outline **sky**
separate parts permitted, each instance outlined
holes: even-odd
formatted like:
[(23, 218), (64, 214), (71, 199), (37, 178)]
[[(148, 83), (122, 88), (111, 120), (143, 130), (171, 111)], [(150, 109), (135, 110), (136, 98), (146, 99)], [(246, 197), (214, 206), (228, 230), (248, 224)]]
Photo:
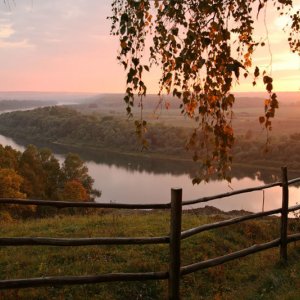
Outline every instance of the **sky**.
[[(10, 0), (9, 5), (0, 0), (0, 91), (37, 91), (60, 92), (122, 93), (125, 91), (126, 77), (125, 70), (117, 63), (118, 38), (110, 35), (110, 22), (106, 17), (111, 15), (111, 0)], [(274, 12), (268, 10), (267, 20), (272, 58), (272, 68), (268, 67), (270, 63), (270, 53), (267, 47), (257, 53), (254, 64), (271, 71), (274, 79), (274, 90), (279, 91), (300, 91), (300, 56), (290, 53), (287, 41), (287, 34), (282, 33), (282, 27), (287, 23), (284, 17), (276, 18)], [(242, 80), (239, 85), (234, 86), (235, 92), (263, 91), (264, 87), (259, 83), (254, 90), (251, 83), (252, 79)], [(158, 93), (158, 69), (147, 75), (148, 93)], [(265, 35), (266, 30), (261, 17), (257, 29), (257, 33)], [(300, 8), (300, 0), (295, 0), (295, 8)]]

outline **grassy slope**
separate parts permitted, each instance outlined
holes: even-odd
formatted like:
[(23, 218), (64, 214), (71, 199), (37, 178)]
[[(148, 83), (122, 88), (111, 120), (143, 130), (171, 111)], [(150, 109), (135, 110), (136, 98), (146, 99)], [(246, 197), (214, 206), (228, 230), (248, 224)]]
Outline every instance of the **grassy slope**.
[[(164, 245), (145, 246), (65, 247), (0, 247), (0, 279), (7, 279), (44, 276), (80, 275), (110, 272), (136, 272), (166, 270), (168, 265), (168, 248)], [(289, 264), (287, 268), (278, 263), (278, 249), (270, 250), (183, 277), (181, 288), (182, 299), (300, 299), (300, 246), (294, 244), (289, 246)], [(19, 221), (0, 225), (0, 237), (18, 236), (84, 237), (107, 236), (152, 236), (168, 234), (169, 215), (164, 212), (127, 213), (126, 211), (117, 211), (109, 213), (101, 213), (97, 215), (75, 216), (60, 216), (50, 219)], [(259, 243), (274, 239), (278, 236), (279, 226), (277, 218), (271, 218), (258, 221), (252, 221), (234, 226), (203, 233), (182, 242), (182, 266), (198, 261), (221, 255), (247, 247), (255, 243)], [(13, 291), (0, 291), (0, 299), (162, 299), (167, 299), (167, 281), (158, 282), (147, 282), (115, 283), (55, 288), (51, 287)], [(188, 228), (222, 219), (224, 216), (201, 216), (194, 213), (185, 213), (183, 217), (183, 227)], [(295, 224), (290, 224), (290, 230), (295, 228)]]

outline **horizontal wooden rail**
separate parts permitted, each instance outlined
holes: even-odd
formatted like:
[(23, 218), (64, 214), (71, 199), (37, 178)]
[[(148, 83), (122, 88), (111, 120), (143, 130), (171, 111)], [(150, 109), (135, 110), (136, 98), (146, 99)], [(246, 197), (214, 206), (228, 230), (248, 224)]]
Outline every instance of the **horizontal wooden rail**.
[(126, 237), (112, 238), (54, 238), (32, 237), (22, 237), (4, 238), (0, 238), (0, 246), (24, 246), (35, 245), (39, 246), (43, 245), (54, 246), (76, 246), (99, 245), (126, 245), (149, 244), (165, 244), (169, 243), (169, 236), (163, 237), (152, 237), (130, 238)]
[(197, 199), (193, 200), (185, 201), (181, 204), (184, 206), (189, 205), (206, 202), (217, 199), (224, 198), (240, 194), (247, 193), (255, 191), (263, 190), (269, 188), (271, 188), (277, 186), (281, 186), (281, 182), (276, 182), (270, 184), (256, 187), (248, 188), (220, 194), (212, 196), (204, 197)]
[(222, 264), (229, 261), (252, 254), (258, 252), (275, 247), (279, 246), (280, 244), (280, 240), (279, 238), (277, 239), (263, 244), (255, 245), (252, 246), (248, 248), (228, 254), (223, 256), (192, 264), (181, 268), (181, 275), (186, 275), (195, 272), (199, 270), (204, 269)]
[(300, 178), (295, 178), (293, 179), (288, 181), (288, 183), (289, 185), (300, 182)]
[[(20, 199), (11, 198), (0, 198), (0, 204), (8, 204), (27, 205), (50, 206), (58, 208), (76, 207), (87, 208), (108, 208), (131, 209), (168, 209), (172, 206), (170, 203), (156, 204), (136, 204), (114, 203), (85, 202), (60, 201), (46, 200)], [(277, 186), (281, 186), (282, 182), (276, 182), (267, 185), (244, 189), (239, 190), (226, 193), (219, 194), (214, 196), (204, 197), (198, 199), (186, 201), (183, 201), (182, 204), (184, 206), (190, 205), (198, 203), (207, 202), (213, 200), (250, 192), (257, 191)], [(289, 185), (295, 183), (300, 182), (300, 178), (296, 178), (288, 181)]]
[(158, 280), (163, 280), (168, 278), (168, 272), (146, 272), (144, 273), (114, 273), (106, 274), (91, 276), (66, 276), (50, 277), (36, 278), (26, 279), (4, 280), (0, 280), (0, 289), (15, 289), (46, 286), (71, 285), (88, 284), (92, 284), (105, 282), (126, 281), (135, 281)]
[(58, 201), (44, 200), (19, 199), (5, 198), (0, 199), (0, 204), (8, 204), (27, 205), (50, 206), (58, 208), (76, 207), (87, 208), (107, 208), (130, 209), (167, 209), (171, 207), (171, 203), (159, 204), (133, 204), (111, 203), (85, 202)]
[(198, 227), (193, 228), (186, 230), (181, 233), (181, 239), (185, 239), (201, 232), (217, 228), (235, 224), (248, 220), (271, 215), (281, 212), (281, 208), (278, 209), (276, 209), (268, 211), (257, 213), (239, 217), (234, 218), (222, 221), (209, 224), (202, 225)]
[[(278, 247), (280, 244), (280, 238), (279, 238), (272, 241), (265, 243), (251, 246), (242, 250), (238, 251), (219, 257), (200, 262), (185, 266), (181, 268), (181, 275), (185, 275), (196, 272), (196, 271), (219, 265), (229, 261), (233, 260), (253, 254), (257, 252), (263, 251), (271, 248)], [(292, 234), (294, 235), (290, 235), (286, 238), (288, 243), (293, 242), (300, 240), (300, 234)]]
[(288, 243), (293, 242), (300, 240), (300, 233), (298, 233), (296, 234), (288, 235), (287, 238)]
[(296, 206), (292, 206), (288, 208), (288, 212), (292, 212), (300, 209), (300, 205), (294, 205)]
[[(193, 200), (183, 201), (182, 205), (184, 206), (189, 205), (206, 202), (213, 200), (218, 199), (224, 198), (240, 194), (267, 189), (270, 188), (277, 186), (281, 186), (283, 182), (279, 181), (277, 182), (261, 186), (254, 187), (250, 188), (242, 189), (230, 192), (220, 194), (212, 196), (204, 197), (197, 199)], [(300, 182), (300, 177), (288, 181), (289, 186), (290, 185), (295, 183)]]

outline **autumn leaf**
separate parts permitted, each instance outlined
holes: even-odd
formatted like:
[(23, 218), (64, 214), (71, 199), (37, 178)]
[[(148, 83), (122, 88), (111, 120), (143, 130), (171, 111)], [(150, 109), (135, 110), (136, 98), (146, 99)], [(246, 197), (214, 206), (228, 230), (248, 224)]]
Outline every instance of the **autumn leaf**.
[(264, 116), (260, 116), (259, 119), (259, 123), (262, 124), (265, 122), (265, 117)]

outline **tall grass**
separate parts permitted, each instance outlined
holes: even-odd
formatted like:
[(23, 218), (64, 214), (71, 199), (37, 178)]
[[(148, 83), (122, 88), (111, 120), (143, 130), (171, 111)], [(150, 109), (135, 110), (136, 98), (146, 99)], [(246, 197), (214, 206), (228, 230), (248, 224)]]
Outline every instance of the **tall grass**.
[[(47, 247), (43, 246), (27, 247), (0, 247), (0, 279), (8, 279), (71, 275), (93, 275), (101, 273), (125, 272), (164, 271), (168, 269), (168, 245), (139, 246), (97, 246), (75, 247)], [(181, 284), (182, 299), (300, 299), (300, 293), (300, 273), (300, 246), (294, 244), (289, 246), (289, 266), (282, 266), (279, 262), (279, 249), (270, 250), (183, 277)], [(107, 213), (68, 216), (58, 215), (52, 218), (0, 223), (0, 237), (32, 236), (49, 237), (65, 237), (156, 236), (169, 234), (169, 214), (165, 212), (137, 212), (116, 211)], [(279, 236), (279, 218), (266, 218), (259, 221), (252, 221), (203, 233), (182, 242), (182, 265), (188, 264), (221, 255), (247, 247), (255, 243), (266, 242)], [(89, 285), (54, 287), (0, 291), (0, 299), (167, 299), (167, 281), (147, 281), (149, 282), (109, 283)], [(224, 216), (201, 216), (196, 214), (185, 212), (183, 216), (183, 229), (224, 219)], [(290, 226), (290, 231), (299, 231), (298, 220), (293, 220)]]

